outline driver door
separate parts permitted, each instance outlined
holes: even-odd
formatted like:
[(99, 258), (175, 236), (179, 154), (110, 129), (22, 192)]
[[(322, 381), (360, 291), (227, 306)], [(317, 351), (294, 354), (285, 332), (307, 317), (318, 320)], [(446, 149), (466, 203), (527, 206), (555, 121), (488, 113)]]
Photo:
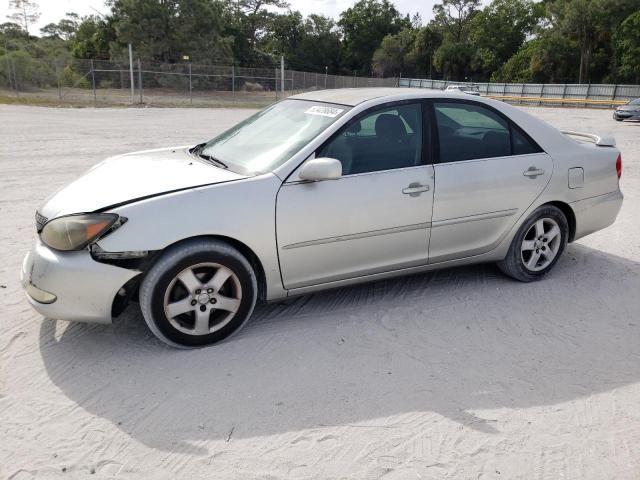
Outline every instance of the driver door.
[(369, 110), (354, 119), (317, 151), (315, 156), (336, 158), (342, 162), (343, 174), (340, 179), (312, 182), (299, 180), (295, 172), (281, 188), (277, 197), (276, 224), (279, 259), (284, 286), (287, 290), (427, 264), (434, 188), (434, 169), (425, 160), (424, 152), (429, 152), (428, 128), (424, 128), (423, 104), (403, 102)]

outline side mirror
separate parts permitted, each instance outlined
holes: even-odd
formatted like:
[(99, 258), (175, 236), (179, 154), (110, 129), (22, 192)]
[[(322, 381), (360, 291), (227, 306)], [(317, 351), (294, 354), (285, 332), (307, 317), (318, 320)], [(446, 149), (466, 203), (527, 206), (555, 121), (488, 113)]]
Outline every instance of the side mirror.
[(300, 180), (318, 181), (339, 179), (342, 175), (342, 165), (339, 160), (331, 158), (324, 157), (322, 158), (315, 158), (307, 161), (302, 167), (299, 174)]

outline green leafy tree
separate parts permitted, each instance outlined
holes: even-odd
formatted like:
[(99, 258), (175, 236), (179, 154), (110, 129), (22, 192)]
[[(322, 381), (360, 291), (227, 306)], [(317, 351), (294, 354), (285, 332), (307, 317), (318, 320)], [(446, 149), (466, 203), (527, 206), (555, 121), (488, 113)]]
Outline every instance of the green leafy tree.
[(430, 24), (440, 31), (443, 38), (442, 43), (434, 54), (433, 63), (446, 79), (459, 80), (464, 80), (471, 69), (470, 64), (473, 57), (474, 49), (470, 41), (471, 21), (478, 12), (480, 0), (443, 0), (442, 4), (437, 4), (433, 6), (434, 19)]
[(462, 43), (469, 32), (471, 21), (474, 16), (478, 11), (480, 0), (443, 0), (441, 4), (437, 4), (433, 6), (434, 19), (432, 24), (440, 28), (447, 40)]
[(623, 20), (628, 16), (640, 8), (637, 0), (556, 0), (548, 4), (548, 9), (554, 30), (571, 40), (580, 53), (577, 79), (579, 83), (585, 83), (593, 80), (591, 73), (594, 69), (598, 78), (602, 78), (610, 66), (610, 59), (613, 54), (612, 39)]
[(442, 36), (438, 29), (434, 28), (431, 24), (421, 28), (416, 32), (415, 39), (413, 46), (407, 57), (406, 62), (413, 67), (417, 75), (428, 75), (429, 78), (433, 78), (433, 62), (435, 53), (442, 43)]
[(40, 29), (40, 30), (44, 37), (61, 39), (66, 41), (71, 39), (77, 31), (80, 21), (78, 14), (74, 13), (67, 13), (65, 18), (56, 23), (50, 23)]
[(112, 17), (103, 18), (91, 15), (82, 18), (73, 36), (69, 41), (69, 47), (73, 56), (77, 58), (86, 59), (110, 59), (110, 46), (117, 42), (115, 27), (114, 29)]
[(413, 49), (416, 38), (416, 31), (411, 29), (404, 29), (394, 35), (388, 35), (383, 39), (380, 47), (374, 52), (373, 59), (373, 70), (376, 75), (384, 77), (391, 76), (399, 76), (403, 71), (406, 75), (415, 73), (410, 54)]
[(638, 84), (640, 83), (640, 9), (625, 19), (621, 26), (621, 30), (617, 38), (617, 47), (621, 54), (621, 64), (619, 68), (621, 76), (626, 79)]
[(472, 65), (472, 69), (485, 79), (507, 62), (520, 48), (528, 37), (532, 35), (543, 13), (540, 4), (536, 4), (531, 0), (493, 0), (487, 7), (477, 13), (471, 21), (470, 34), (471, 41), (475, 49)]
[(342, 30), (343, 38), (344, 57), (343, 64), (346, 71), (356, 70), (367, 75), (371, 70), (373, 54), (386, 36), (395, 34), (404, 28), (411, 28), (411, 22), (408, 16), (402, 16), (389, 0), (360, 0), (350, 8), (341, 13), (338, 24)]
[(225, 36), (225, 27), (222, 14), (222, 4), (213, 0), (111, 0), (111, 20), (116, 33), (117, 41), (111, 44), (111, 57), (122, 59), (126, 57), (126, 44), (131, 43), (142, 58), (160, 62), (177, 62), (186, 54), (195, 62), (212, 62), (230, 59), (232, 51), (232, 40)]

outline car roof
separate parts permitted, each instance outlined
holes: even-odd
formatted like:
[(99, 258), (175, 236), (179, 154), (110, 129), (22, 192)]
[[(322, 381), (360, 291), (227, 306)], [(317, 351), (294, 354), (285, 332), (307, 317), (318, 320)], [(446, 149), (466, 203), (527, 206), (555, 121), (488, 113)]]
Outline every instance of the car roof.
[(378, 98), (385, 97), (421, 98), (445, 97), (452, 98), (461, 98), (459, 97), (451, 97), (450, 94), (444, 94), (439, 90), (389, 87), (387, 88), (351, 88), (311, 91), (289, 97), (293, 99), (314, 101), (339, 104), (349, 106), (355, 106), (366, 101)]

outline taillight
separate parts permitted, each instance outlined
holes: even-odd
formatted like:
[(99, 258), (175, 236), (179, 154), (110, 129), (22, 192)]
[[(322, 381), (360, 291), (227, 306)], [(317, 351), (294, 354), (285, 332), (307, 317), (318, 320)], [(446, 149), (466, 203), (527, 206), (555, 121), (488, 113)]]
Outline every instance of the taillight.
[(621, 177), (622, 171), (622, 158), (620, 152), (619, 154), (616, 161), (616, 168), (617, 176), (620, 180)]

